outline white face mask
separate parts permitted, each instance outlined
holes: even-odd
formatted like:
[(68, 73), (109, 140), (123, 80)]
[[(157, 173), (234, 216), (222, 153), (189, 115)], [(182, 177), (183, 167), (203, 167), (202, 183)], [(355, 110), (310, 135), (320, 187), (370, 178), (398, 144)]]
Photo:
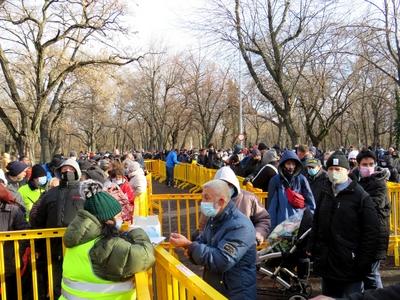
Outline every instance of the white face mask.
[(328, 176), (330, 181), (335, 185), (343, 183), (347, 181), (348, 179), (348, 174), (347, 170), (344, 170), (340, 171), (328, 171)]
[(123, 184), (124, 180), (123, 182), (123, 179), (120, 179), (116, 180), (118, 179), (113, 179), (113, 182), (119, 185)]

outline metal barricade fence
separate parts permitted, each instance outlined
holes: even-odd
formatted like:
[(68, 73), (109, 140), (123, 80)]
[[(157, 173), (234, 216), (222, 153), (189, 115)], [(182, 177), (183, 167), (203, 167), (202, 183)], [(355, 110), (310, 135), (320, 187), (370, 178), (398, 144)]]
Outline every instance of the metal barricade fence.
[[(400, 211), (400, 184), (392, 183), (388, 183), (388, 196), (391, 204), (390, 221), (390, 236), (389, 253), (394, 256), (396, 266), (400, 266), (400, 219), (399, 215)], [(216, 170), (206, 168), (202, 166), (190, 164), (179, 164), (178, 166), (183, 169), (186, 168), (186, 172), (181, 172), (182, 175), (179, 180), (182, 181), (180, 187), (188, 187), (183, 183), (188, 183), (194, 186), (189, 191), (193, 193), (200, 191), (203, 184), (214, 177)], [(238, 176), (238, 179), (242, 189), (252, 192), (257, 196), (262, 204), (265, 204), (268, 195), (267, 193), (255, 188), (250, 184), (243, 185), (244, 178)], [(160, 203), (157, 202), (155, 207), (160, 208)], [(186, 173), (186, 178), (181, 177)], [(159, 170), (154, 169), (154, 173)]]
[[(43, 287), (48, 291), (48, 298), (52, 300), (54, 299), (53, 285), (54, 287), (51, 254), (51, 239), (58, 238), (62, 238), (65, 232), (65, 228), (18, 231), (0, 232), (0, 275), (1, 299), (6, 300), (6, 299), (15, 300), (7, 296), (6, 276), (11, 274), (6, 274), (4, 256), (4, 243), (13, 243), (14, 247), (15, 271), (15, 277), (17, 289), (15, 292), (18, 300), (23, 299), (23, 292), (28, 293), (34, 300), (39, 299), (37, 260), (35, 245), (38, 240), (45, 240), (47, 260), (47, 286)], [(227, 299), (188, 269), (173, 256), (160, 246), (155, 248), (156, 262), (152, 270), (136, 273), (135, 278), (137, 300), (164, 299), (205, 299)], [(21, 276), (20, 241), (27, 242), (31, 249), (30, 262), (31, 278), (31, 282), (28, 287), (22, 284)]]

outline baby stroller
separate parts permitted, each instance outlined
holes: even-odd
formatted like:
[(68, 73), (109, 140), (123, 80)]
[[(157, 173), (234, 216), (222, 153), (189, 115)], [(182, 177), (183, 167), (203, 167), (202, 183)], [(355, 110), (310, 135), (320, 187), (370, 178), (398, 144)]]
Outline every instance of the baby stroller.
[(273, 298), (278, 299), (301, 300), (308, 299), (312, 293), (312, 288), (308, 281), (310, 273), (310, 260), (305, 253), (305, 249), (307, 244), (307, 239), (311, 231), (312, 221), (313, 215), (309, 209), (305, 209), (279, 224), (268, 237), (269, 246), (257, 252), (257, 268), (259, 276), (273, 280), (273, 287), (262, 287), (262, 284), (258, 284), (257, 291), (258, 295), (270, 295), (269, 299)]

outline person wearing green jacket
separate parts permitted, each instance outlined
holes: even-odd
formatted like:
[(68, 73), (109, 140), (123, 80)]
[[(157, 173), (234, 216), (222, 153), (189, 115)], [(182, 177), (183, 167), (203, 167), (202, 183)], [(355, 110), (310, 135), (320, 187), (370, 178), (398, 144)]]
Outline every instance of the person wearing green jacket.
[(32, 167), (32, 173), (30, 178), (27, 183), (21, 186), (18, 190), (18, 192), (21, 196), (25, 205), (26, 211), (26, 220), (29, 221), (29, 214), (32, 208), (33, 204), (37, 202), (40, 197), (45, 190), (47, 182), (46, 172), (42, 166), (37, 164)]
[(64, 242), (66, 249), (63, 264), (62, 290), (60, 299), (128, 300), (137, 298), (133, 280), (134, 274), (149, 268), (155, 263), (153, 247), (146, 233), (139, 227), (128, 232), (120, 232), (122, 223), (121, 212), (121, 205), (110, 195), (102, 190), (101, 184), (92, 180), (83, 181), (81, 190), (85, 198), (84, 210), (79, 210), (76, 216), (67, 228), (64, 237)]

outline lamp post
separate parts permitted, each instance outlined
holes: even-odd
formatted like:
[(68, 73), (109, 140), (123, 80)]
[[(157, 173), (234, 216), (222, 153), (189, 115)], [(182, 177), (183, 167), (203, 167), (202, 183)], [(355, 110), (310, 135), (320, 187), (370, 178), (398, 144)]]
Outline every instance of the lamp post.
[(238, 81), (239, 89), (238, 87), (239, 93), (239, 134), (239, 138), (241, 146), (243, 146), (243, 140), (244, 142), (243, 133), (243, 107), (242, 94), (241, 87), (242, 89), (241, 76), (241, 59), (240, 50), (239, 48), (238, 55), (238, 59), (239, 79), (239, 83)]

